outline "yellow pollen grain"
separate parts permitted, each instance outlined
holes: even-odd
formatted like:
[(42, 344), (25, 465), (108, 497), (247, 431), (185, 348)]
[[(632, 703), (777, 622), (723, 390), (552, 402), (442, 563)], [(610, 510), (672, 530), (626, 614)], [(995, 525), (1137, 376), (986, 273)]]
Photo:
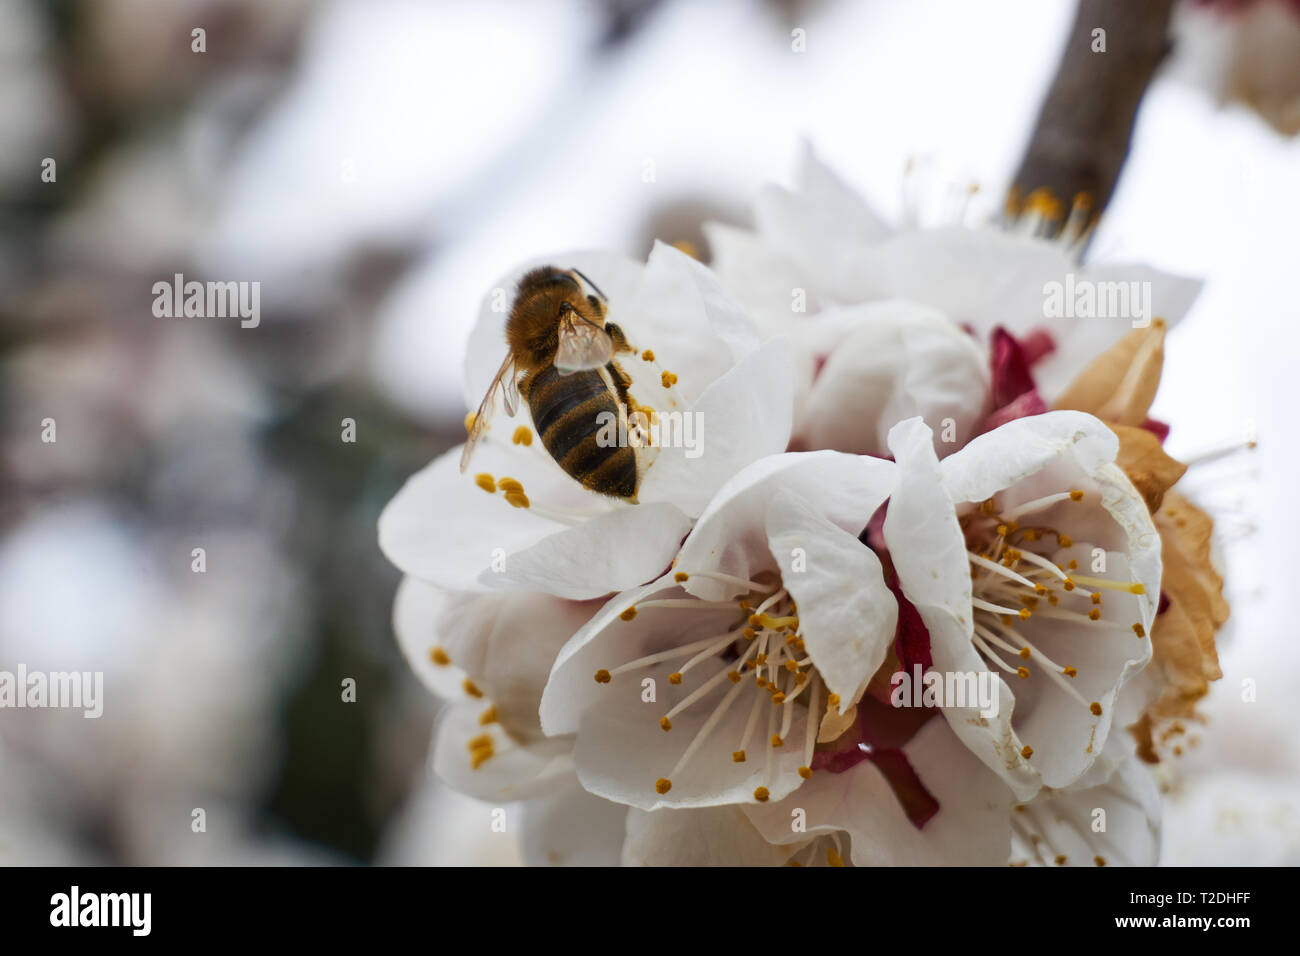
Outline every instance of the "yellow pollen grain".
[(1027, 760), (1031, 758), (1034, 752), (1031, 746), (1026, 745), (1022, 748), (1021, 753), (1022, 758)]
[(1078, 675), (1077, 669), (1072, 666), (1066, 666), (1063, 670), (1064, 675), (1072, 678)]
[(467, 695), (476, 698), (480, 698), (483, 696), (483, 692), (475, 685), (473, 681), (466, 677), (462, 685), (463, 689)]
[(666, 733), (672, 729), (672, 723), (667, 716), (665, 716), (660, 718), (659, 725)]
[(448, 666), (451, 662), (449, 657), (441, 646), (435, 646), (430, 651), (429, 655), (432, 663), (438, 666)]
[(661, 381), (662, 385), (665, 389), (670, 388), (676, 384), (678, 380), (678, 376), (668, 371), (664, 371), (661, 375)]
[(1069, 494), (1072, 501), (1076, 502), (1081, 501), (1084, 497), (1084, 492), (1081, 490), (1072, 490)]
[(1020, 678), (1026, 679), (1030, 676), (1030, 672), (1028, 668), (1022, 666), (1017, 668), (1017, 673)]
[(490, 473), (483, 472), (475, 475), (475, 482), (478, 487), (491, 494), (495, 494), (497, 487), (496, 483), (493, 477)]
[(632, 606), (623, 611), (620, 615), (620, 619), (624, 621), (631, 621), (636, 617), (637, 613), (635, 606)]
[(759, 802), (766, 802), (770, 796), (769, 790), (765, 787), (760, 786), (755, 789), (753, 793), (755, 799)]
[(512, 436), (512, 440), (513, 444), (527, 446), (531, 446), (533, 438), (531, 430), (526, 426), (520, 425), (515, 430)]
[(485, 726), (497, 722), (498, 718), (498, 714), (495, 705), (491, 705), (480, 716), (478, 722), (480, 726)]
[(813, 772), (811, 768), (807, 766), (802, 766), (798, 768), (798, 773), (803, 779), (807, 779), (811, 778)]
[(782, 738), (779, 734), (774, 734), (770, 740), (770, 745), (774, 748), (782, 747), (784, 742)]
[(674, 580), (679, 583), (685, 582), (689, 579), (689, 575), (685, 572), (676, 572), (674, 575)]
[(743, 763), (746, 759), (746, 755), (744, 750), (733, 751), (732, 758), (734, 763)]
[(649, 349), (643, 351), (641, 356), (644, 361), (651, 362), (655, 361), (655, 355), (653, 351)]
[(1132, 628), (1135, 634), (1139, 638), (1144, 638), (1146, 635), (1144, 627), (1141, 623), (1135, 623)]
[(1095, 716), (1100, 716), (1102, 713), (1102, 707), (1099, 702), (1093, 701), (1089, 706), (1090, 712)]
[(655, 788), (656, 792), (662, 795), (671, 790), (672, 784), (670, 780), (666, 778), (660, 778), (656, 781)]
[(669, 680), (670, 684), (677, 685), (681, 684), (683, 676), (680, 672), (674, 672), (669, 675)]
[(512, 507), (526, 509), (530, 507), (530, 500), (526, 495), (520, 492), (510, 492), (505, 495), (505, 499)]
[(600, 669), (595, 673), (594, 678), (597, 683), (605, 684), (610, 682), (612, 678), (610, 671), (606, 669)]

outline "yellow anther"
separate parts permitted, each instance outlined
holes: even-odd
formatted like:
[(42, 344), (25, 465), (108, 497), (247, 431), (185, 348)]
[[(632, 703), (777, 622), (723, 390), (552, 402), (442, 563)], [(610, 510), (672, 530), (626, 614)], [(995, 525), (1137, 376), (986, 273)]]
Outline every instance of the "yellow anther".
[(472, 680), (466, 678), (463, 682), (462, 687), (466, 694), (475, 698), (482, 698), (483, 692), (476, 686)]
[(1009, 530), (1008, 526), (1005, 524), (999, 524), (996, 530), (999, 537), (1004, 537), (1008, 534)]
[(1032, 611), (1027, 607), (1026, 607), (1019, 610), (1018, 614), (1021, 620), (1025, 620), (1029, 619), (1032, 615)]
[(793, 659), (787, 659), (784, 665), (786, 670), (793, 673), (798, 671), (798, 663)]
[(1073, 546), (1073, 539), (1067, 534), (1058, 534), (1058, 542), (1061, 547), (1067, 548)]
[(1068, 562), (1067, 567), (1070, 570), (1078, 570), (1078, 565), (1077, 560), (1072, 559)]
[(837, 707), (840, 703), (841, 699), (839, 695), (834, 693), (828, 695), (827, 703), (830, 707)]
[(689, 579), (689, 575), (685, 572), (676, 572), (674, 575), (674, 580), (679, 583), (685, 582)]
[(1022, 748), (1021, 753), (1022, 758), (1027, 760), (1032, 757), (1034, 751), (1032, 747), (1027, 745)]
[(1106, 866), (1107, 862), (1105, 858), (1101, 856), (1094, 856), (1094, 862), (1098, 867)]
[(1067, 857), (1064, 855), (1057, 855), (1054, 861), (1056, 865), (1061, 866), (1065, 865), (1067, 861)]
[(641, 358), (645, 361), (652, 362), (655, 360), (655, 353), (651, 350), (647, 349), (642, 352)]
[(472, 412), (468, 412), (465, 416), (464, 421), (464, 427), (468, 435), (472, 431), (474, 423), (476, 419), (476, 413)]
[(751, 614), (748, 619), (749, 627), (758, 628), (762, 626), (762, 622), (760, 616)]
[(449, 657), (443, 648), (436, 646), (430, 650), (429, 655), (432, 663), (438, 666), (448, 666), (451, 662)]
[(516, 479), (509, 477), (504, 477), (497, 480), (497, 485), (504, 493), (516, 493), (520, 494), (524, 493), (524, 489), (521, 483)]
[(743, 763), (746, 759), (745, 750), (739, 750), (733, 752), (732, 757), (734, 763)]
[(666, 778), (659, 778), (656, 782), (655, 786), (656, 792), (662, 795), (671, 790), (672, 784), (670, 780)]
[(772, 695), (772, 703), (778, 705), (784, 703), (786, 696), (783, 692), (778, 691)]
[(475, 483), (483, 490), (491, 494), (495, 494), (497, 487), (495, 480), (491, 474), (486, 472), (475, 475)]
[(494, 749), (490, 746), (472, 751), (470, 757), (471, 770), (476, 770), (494, 755)]
[(1144, 638), (1146, 635), (1145, 629), (1141, 623), (1135, 623), (1132, 628), (1138, 638)]
[(678, 380), (678, 376), (668, 371), (664, 371), (661, 375), (661, 381), (662, 385), (665, 389), (670, 388), (676, 384)]
[(806, 672), (801, 671), (796, 674), (795, 679), (797, 685), (801, 685), (807, 681), (808, 677)]
[(1070, 578), (1066, 578), (1063, 583), (1063, 587), (1067, 592), (1074, 590), (1075, 586), (1075, 582)]
[(512, 442), (516, 445), (531, 446), (533, 438), (531, 430), (526, 426), (520, 425), (515, 430), (512, 436)]
[(1093, 701), (1089, 706), (1090, 712), (1095, 716), (1100, 716), (1102, 713), (1102, 707), (1099, 702)]
[(769, 799), (770, 794), (767, 788), (760, 786), (755, 789), (753, 794), (755, 799), (759, 802), (765, 802)]
[(778, 734), (774, 734), (770, 740), (770, 744), (773, 748), (777, 748), (783, 746), (784, 742), (782, 737)]
[(1101, 616), (1101, 612), (1099, 608), (1094, 608), (1090, 610), (1088, 616), (1090, 620), (1095, 621), (1099, 620)]
[(521, 492), (508, 492), (505, 496), (505, 500), (514, 507), (526, 509), (530, 507), (530, 501), (528, 497)]
[(755, 639), (757, 632), (752, 628), (747, 627), (743, 629), (742, 634), (747, 640), (751, 640)]
[(681, 684), (682, 680), (682, 674), (679, 672), (674, 672), (669, 675), (669, 680), (670, 684), (677, 685)]
[(1021, 666), (1017, 668), (1017, 673), (1020, 678), (1026, 679), (1030, 676), (1030, 672), (1028, 668)]
[(596, 682), (604, 684), (610, 682), (612, 678), (610, 671), (606, 669), (600, 669), (595, 673), (594, 678)]
[(498, 714), (495, 705), (491, 705), (480, 715), (478, 722), (480, 726), (485, 726), (497, 722), (498, 718)]
[(762, 666), (766, 665), (767, 661), (767, 654), (759, 652), (756, 656), (756, 661), (757, 665)]
[(1084, 496), (1084, 492), (1081, 490), (1071, 490), (1069, 494), (1071, 500), (1077, 502), (1082, 500)]
[(1031, 655), (1031, 651), (1029, 647), (1024, 647), (1019, 651), (1019, 655), (1022, 659), (1026, 660), (1030, 659)]
[(834, 848), (828, 848), (827, 853), (827, 862), (829, 867), (844, 867), (845, 863), (839, 853)]
[(813, 772), (811, 768), (807, 766), (802, 766), (798, 768), (798, 772), (801, 777), (805, 779), (811, 778)]
[(1072, 678), (1078, 675), (1077, 669), (1072, 666), (1066, 666), (1063, 670), (1064, 675)]
[(729, 680), (734, 684), (738, 684), (741, 680), (741, 674), (737, 671), (732, 671), (728, 673)]
[(485, 733), (470, 739), (467, 743), (467, 749), (472, 752), (484, 749), (491, 749), (493, 745), (493, 741), (491, 735)]
[(634, 605), (624, 610), (620, 615), (620, 619), (624, 621), (631, 621), (637, 616), (637, 611)]
[(1048, 590), (1044, 585), (1040, 584), (1035, 584), (1034, 589), (1036, 594), (1040, 596), (1046, 594)]
[(659, 723), (659, 727), (666, 732), (671, 730), (673, 725), (667, 716), (665, 716), (660, 718)]
[(1091, 603), (1095, 605), (1101, 605), (1101, 597), (1100, 593), (1094, 592), (1091, 596)]

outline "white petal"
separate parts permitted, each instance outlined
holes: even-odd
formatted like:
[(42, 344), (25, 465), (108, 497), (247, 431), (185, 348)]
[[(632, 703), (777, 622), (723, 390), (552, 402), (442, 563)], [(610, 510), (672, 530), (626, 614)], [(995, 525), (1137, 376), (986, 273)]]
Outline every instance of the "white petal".
[[(678, 555), (677, 567), (685, 572), (713, 570), (747, 579), (770, 564), (771, 558), (764, 527), (769, 503), (781, 489), (815, 503), (818, 511), (836, 526), (856, 536), (862, 530), (893, 484), (894, 468), (891, 462), (828, 451), (777, 455), (756, 461), (725, 484), (706, 508)], [(743, 589), (702, 578), (693, 578), (686, 584), (690, 592), (711, 601), (733, 597)]]
[(475, 474), (488, 473), (497, 478), (513, 477), (520, 481), (531, 500), (559, 508), (586, 507), (605, 510), (615, 507), (582, 488), (537, 450), (486, 441), (478, 448), (468, 473), (459, 472), (460, 447), (450, 450), (411, 477), (385, 507), (379, 519), (379, 544), (386, 557), (401, 570), (449, 590), (482, 590), (477, 578), (500, 554), (509, 557), (568, 527), (528, 509), (513, 508), (501, 494), (489, 494), (475, 484)]
[[(745, 812), (766, 838), (776, 843), (791, 843), (810, 834), (842, 831), (850, 837), (852, 862), (859, 866), (937, 865), (1003, 865), (1010, 842), (1008, 814), (1011, 795), (996, 776), (979, 763), (940, 720), (929, 720), (903, 749), (917, 776), (939, 805), (938, 813), (918, 829), (908, 818), (885, 777), (869, 759), (842, 773), (817, 772), (803, 787), (780, 804), (745, 807)], [(804, 811), (807, 835), (791, 831), (792, 811), (797, 808)]]
[(435, 664), (432, 657), (434, 649), (442, 646), (438, 630), (450, 598), (449, 594), (418, 579), (406, 575), (399, 586), (394, 600), (393, 624), (398, 643), (404, 657), (417, 677), (427, 688), (440, 697), (450, 700), (462, 698), (466, 672), (454, 663), (441, 665)]
[(989, 377), (985, 355), (971, 336), (932, 309), (900, 301), (829, 310), (810, 320), (804, 334), (809, 347), (827, 358), (812, 386), (795, 429), (799, 446), (887, 456), (887, 432), (895, 423), (919, 415), (936, 429), (936, 450), (942, 455), (967, 443), (988, 411)]
[(1047, 794), (1012, 812), (1013, 836), (1011, 862), (1038, 865), (1096, 866), (1103, 865), (1155, 866), (1159, 856), (1161, 797), (1149, 771), (1134, 757), (1123, 762), (1107, 782), (1091, 788), (1067, 793)]
[[(437, 723), (433, 763), (435, 771), (441, 779), (456, 790), (483, 800), (514, 801), (550, 793), (572, 778), (571, 740), (548, 740), (522, 745), (508, 734), (501, 723), (481, 725), (480, 718), (483, 702), (453, 704), (440, 715)], [(491, 739), (491, 756), (475, 767), (470, 743), (485, 738)]]
[(620, 866), (628, 813), (627, 807), (601, 799), (583, 790), (575, 777), (571, 777), (564, 787), (551, 794), (523, 802), (520, 842), (524, 863), (529, 866)]
[(634, 809), (627, 810), (627, 839), (623, 855), (623, 864), (631, 866), (778, 866), (785, 862), (791, 850), (768, 843), (738, 807), (713, 807), (697, 809), (646, 811)]
[(483, 571), (478, 580), (484, 586), (533, 589), (572, 599), (589, 599), (637, 586), (659, 575), (671, 561), (691, 527), (691, 520), (673, 504), (648, 502), (637, 506), (624, 507), (548, 536), (532, 546), (506, 557), (503, 571)]
[(696, 448), (663, 447), (644, 476), (639, 497), (642, 502), (669, 501), (691, 516), (699, 515), (717, 490), (738, 471), (758, 459), (784, 451), (790, 435), (794, 381), (788, 343), (777, 339), (752, 352), (710, 386), (686, 414), (692, 418)]
[[(942, 673), (978, 673), (989, 669), (970, 643), (973, 630), (971, 581), (964, 537), (942, 480), (929, 429), (917, 419), (895, 426), (888, 438), (898, 464), (900, 480), (891, 497), (883, 530), (904, 595), (915, 605), (930, 635), (933, 666)], [(1042, 784), (1037, 773), (1021, 755), (1021, 744), (1011, 726), (1015, 700), (1006, 684), (997, 677), (998, 713), (992, 718), (981, 716), (979, 707), (945, 708), (943, 714), (957, 735), (985, 765), (1003, 777), (1021, 799), (1030, 799)]]
[(855, 536), (822, 517), (811, 505), (787, 491), (780, 491), (773, 500), (767, 514), (767, 532), (772, 552), (781, 566), (783, 583), (797, 603), (801, 631), (807, 650), (827, 687), (848, 705), (854, 704), (882, 662), (895, 635), (898, 605), (885, 583), (878, 557)]

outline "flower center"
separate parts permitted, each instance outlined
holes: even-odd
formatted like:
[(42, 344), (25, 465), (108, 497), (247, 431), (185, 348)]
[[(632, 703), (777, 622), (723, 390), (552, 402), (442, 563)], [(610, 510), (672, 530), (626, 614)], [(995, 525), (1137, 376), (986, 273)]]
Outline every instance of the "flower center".
[[(1085, 493), (1074, 490), (1038, 498), (1002, 511), (992, 498), (959, 518), (966, 539), (971, 570), (974, 631), (971, 643), (990, 664), (1005, 672), (1029, 680), (1033, 666), (1095, 716), (1100, 716), (1103, 708), (1098, 701), (1087, 701), (1072, 684), (1078, 673), (1074, 666), (1054, 661), (1030, 640), (1029, 619), (1036, 617), (1080, 623), (1100, 629), (1131, 631), (1140, 639), (1146, 636), (1141, 622), (1129, 627), (1104, 615), (1103, 592), (1142, 595), (1146, 590), (1140, 582), (1114, 580), (1078, 574), (1077, 559), (1058, 566), (1041, 552), (1074, 546), (1073, 538), (1056, 527), (1032, 523), (1032, 516), (1064, 502), (1082, 503)], [(1025, 745), (1021, 753), (1027, 760), (1034, 751)], [(1013, 666), (1005, 657), (1018, 660)]]
[[(764, 782), (771, 784), (775, 749), (784, 747), (794, 721), (796, 704), (807, 708), (803, 761), (797, 772), (806, 780), (810, 775), (820, 716), (839, 704), (838, 695), (821, 696), (822, 680), (806, 650), (795, 601), (776, 576), (765, 572), (756, 582), (720, 573), (678, 571), (674, 577), (679, 584), (694, 576), (747, 588), (743, 596), (727, 601), (707, 601), (691, 596), (646, 600), (623, 611), (622, 618), (631, 621), (640, 609), (657, 608), (692, 610), (736, 609), (739, 619), (727, 631), (596, 672), (595, 681), (604, 684), (616, 677), (670, 661), (685, 660), (668, 678), (672, 685), (682, 685), (697, 668), (707, 674), (697, 687), (657, 719), (662, 731), (671, 732), (675, 716), (697, 706), (718, 687), (730, 681), (731, 688), (717, 701), (673, 768), (654, 783), (657, 793), (666, 794), (739, 698), (749, 696), (749, 714), (731, 757), (733, 763), (746, 763), (751, 741), (764, 723)], [(764, 802), (770, 797), (769, 786), (758, 786), (753, 793), (755, 801)]]

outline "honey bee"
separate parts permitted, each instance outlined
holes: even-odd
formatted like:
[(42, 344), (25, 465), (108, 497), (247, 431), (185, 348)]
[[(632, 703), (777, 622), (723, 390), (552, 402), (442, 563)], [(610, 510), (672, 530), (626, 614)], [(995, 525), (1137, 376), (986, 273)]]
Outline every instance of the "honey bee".
[(614, 359), (615, 352), (632, 351), (621, 328), (607, 321), (608, 303), (600, 289), (579, 270), (542, 266), (523, 275), (505, 328), (508, 352), (473, 419), (459, 468), (464, 473), (491, 417), (497, 392), (503, 390), (507, 413), (513, 417), (523, 396), (543, 446), (564, 472), (592, 491), (635, 503), (641, 471), (636, 447), (599, 442), (598, 436), (610, 413), (625, 424), (628, 409), (634, 407), (628, 394), (631, 380)]

